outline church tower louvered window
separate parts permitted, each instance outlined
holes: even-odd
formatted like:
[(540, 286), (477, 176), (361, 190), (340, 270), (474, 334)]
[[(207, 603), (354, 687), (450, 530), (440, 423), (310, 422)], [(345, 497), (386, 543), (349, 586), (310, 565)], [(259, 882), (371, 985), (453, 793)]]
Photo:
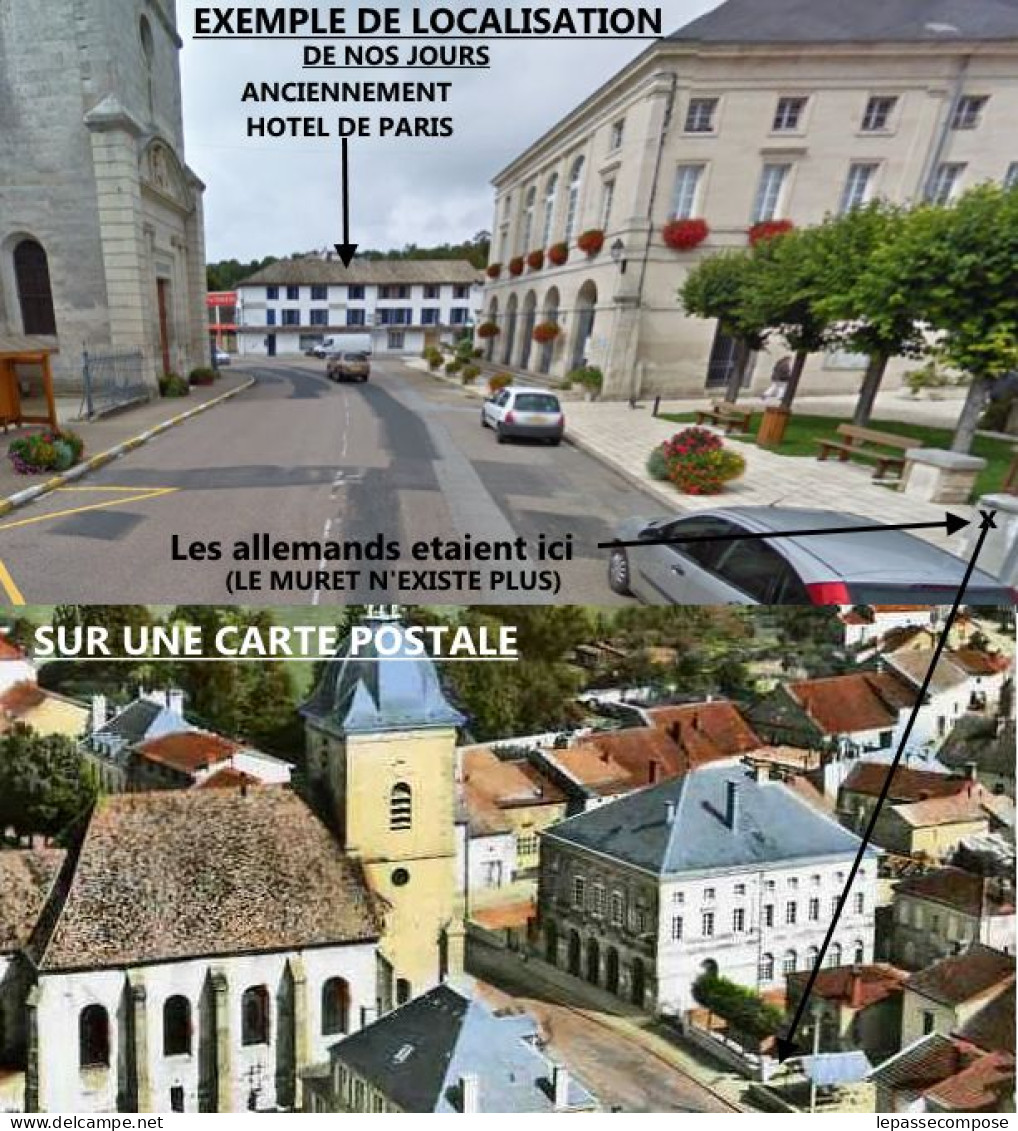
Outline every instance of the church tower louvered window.
[(401, 782), (393, 786), (390, 795), (390, 829), (394, 831), (409, 830), (412, 826), (412, 789), (408, 784)]

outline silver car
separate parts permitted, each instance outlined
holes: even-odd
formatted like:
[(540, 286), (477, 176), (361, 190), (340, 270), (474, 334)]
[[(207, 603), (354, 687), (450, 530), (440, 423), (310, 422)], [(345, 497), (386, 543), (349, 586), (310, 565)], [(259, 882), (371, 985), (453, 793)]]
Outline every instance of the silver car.
[[(772, 507), (732, 507), (655, 520), (633, 518), (616, 531), (617, 542), (647, 540), (648, 545), (609, 548), (609, 584), (615, 592), (658, 604), (952, 604), (968, 563), (907, 532), (894, 530), (828, 534), (796, 538), (795, 530), (873, 525), (872, 520), (843, 512)], [(1015, 603), (1015, 592), (978, 568), (972, 574), (964, 596), (967, 604), (1001, 605)], [(683, 544), (651, 544), (656, 540), (685, 538), (726, 539)], [(774, 533), (769, 538), (731, 538), (742, 533)]]

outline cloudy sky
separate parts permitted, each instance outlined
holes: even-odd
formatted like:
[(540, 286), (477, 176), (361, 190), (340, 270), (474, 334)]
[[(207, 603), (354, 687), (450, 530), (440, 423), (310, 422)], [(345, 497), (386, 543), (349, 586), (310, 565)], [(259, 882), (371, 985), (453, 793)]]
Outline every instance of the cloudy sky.
[[(454, 80), (449, 105), (351, 108), (349, 113), (452, 115), (456, 132), (450, 139), (351, 140), (351, 238), (365, 246), (381, 248), (461, 240), (491, 226), (491, 176), (646, 46), (634, 41), (489, 41), (492, 69), (445, 71), (302, 71), (300, 43), (192, 40), (196, 0), (178, 0), (178, 22), (184, 41), (182, 72), (187, 160), (207, 186), (205, 201), (208, 260), (236, 257), (244, 261), (270, 254), (283, 255), (332, 243), (340, 238), (339, 145), (336, 139), (246, 140), (246, 115), (272, 111), (239, 101), (246, 82), (313, 79)], [(717, 4), (718, 0), (660, 0), (665, 30), (672, 30)], [(338, 116), (340, 108), (324, 105), (280, 109), (275, 113)]]

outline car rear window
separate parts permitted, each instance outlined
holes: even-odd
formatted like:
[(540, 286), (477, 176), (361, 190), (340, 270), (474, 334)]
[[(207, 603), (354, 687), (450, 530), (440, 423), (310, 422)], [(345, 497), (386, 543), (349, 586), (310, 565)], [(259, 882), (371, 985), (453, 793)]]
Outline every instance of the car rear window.
[(560, 412), (560, 404), (555, 396), (548, 394), (531, 394), (520, 394), (515, 398), (514, 407), (521, 411), (555, 413)]
[(344, 360), (354, 362), (362, 362), (367, 360), (365, 353), (346, 353), (342, 355)]

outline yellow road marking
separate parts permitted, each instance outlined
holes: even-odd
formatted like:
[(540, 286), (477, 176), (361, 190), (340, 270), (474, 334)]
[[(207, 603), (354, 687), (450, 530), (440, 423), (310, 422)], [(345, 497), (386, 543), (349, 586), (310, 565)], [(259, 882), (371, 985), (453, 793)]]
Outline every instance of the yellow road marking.
[(26, 603), (24, 598), (14, 581), (4, 563), (0, 560), (0, 586), (4, 591), (12, 605), (17, 606), (21, 606)]
[(138, 502), (160, 497), (178, 490), (178, 488), (154, 488), (132, 495), (120, 496), (111, 500), (62, 510), (6, 523), (0, 524), (0, 531), (22, 527), (58, 518), (116, 506), (133, 502)]
[(172, 492), (178, 488), (167, 487), (151, 488), (153, 487), (133, 486), (129, 487), (121, 486), (61, 486), (53, 492), (79, 492), (83, 493), (98, 492), (110, 492), (125, 493), (145, 491)]

